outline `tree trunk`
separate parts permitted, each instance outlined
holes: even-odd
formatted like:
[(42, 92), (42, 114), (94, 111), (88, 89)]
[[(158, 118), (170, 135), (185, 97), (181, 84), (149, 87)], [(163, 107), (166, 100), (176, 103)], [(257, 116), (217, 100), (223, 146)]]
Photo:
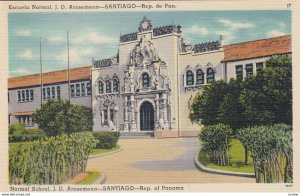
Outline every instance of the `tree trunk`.
[(248, 158), (248, 156), (249, 152), (247, 147), (245, 145), (244, 148), (245, 149), (244, 152), (245, 160), (244, 164), (247, 165), (249, 165)]

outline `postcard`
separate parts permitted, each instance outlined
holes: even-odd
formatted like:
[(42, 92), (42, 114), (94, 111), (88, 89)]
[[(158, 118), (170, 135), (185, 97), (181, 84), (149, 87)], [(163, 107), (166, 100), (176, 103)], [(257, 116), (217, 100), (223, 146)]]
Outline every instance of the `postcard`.
[(295, 53), (299, 52), (299, 1), (272, 1), (90, 1), (11, 1), (1, 2), (1, 75), (1, 169), (1, 191), (15, 193), (58, 192), (269, 192), (281, 192), (294, 193), (299, 192), (299, 172), (298, 131), (299, 105), (297, 101), (299, 91), (298, 66), (299, 58)]

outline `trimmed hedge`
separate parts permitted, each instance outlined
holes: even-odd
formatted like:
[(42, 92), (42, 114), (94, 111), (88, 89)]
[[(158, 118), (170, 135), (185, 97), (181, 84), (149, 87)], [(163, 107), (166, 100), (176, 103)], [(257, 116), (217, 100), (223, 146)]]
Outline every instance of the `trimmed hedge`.
[(99, 149), (109, 149), (115, 147), (116, 147), (119, 137), (119, 132), (113, 132), (103, 131), (99, 131), (97, 132), (93, 132), (93, 135), (97, 142), (96, 144), (96, 148)]
[(56, 137), (48, 137), (43, 140), (28, 142), (12, 143), (9, 147), (9, 184), (60, 184), (71, 178), (75, 177), (79, 173), (85, 171), (88, 158), (92, 150), (95, 146), (96, 142), (91, 133), (85, 132), (80, 133), (75, 133), (67, 135), (64, 134)]

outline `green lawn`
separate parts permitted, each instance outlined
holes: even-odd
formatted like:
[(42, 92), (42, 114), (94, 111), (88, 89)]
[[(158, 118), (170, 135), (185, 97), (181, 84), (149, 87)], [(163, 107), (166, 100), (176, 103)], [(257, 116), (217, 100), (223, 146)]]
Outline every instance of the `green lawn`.
[(87, 171), (86, 173), (90, 174), (87, 176), (87, 177), (80, 181), (75, 184), (91, 184), (98, 179), (101, 175), (99, 172), (95, 171)]
[(118, 144), (117, 146), (110, 149), (93, 149), (90, 155), (95, 155), (102, 154), (115, 151), (120, 149), (120, 147)]
[(209, 168), (222, 170), (238, 172), (254, 173), (252, 158), (249, 155), (248, 161), (249, 159), (249, 165), (244, 165), (244, 149), (242, 145), (239, 141), (240, 140), (234, 140), (232, 141), (231, 146), (229, 150), (229, 154), (231, 158), (231, 166), (219, 166), (213, 163), (209, 162), (209, 159), (207, 154), (202, 149), (199, 153), (199, 161), (205, 166)]

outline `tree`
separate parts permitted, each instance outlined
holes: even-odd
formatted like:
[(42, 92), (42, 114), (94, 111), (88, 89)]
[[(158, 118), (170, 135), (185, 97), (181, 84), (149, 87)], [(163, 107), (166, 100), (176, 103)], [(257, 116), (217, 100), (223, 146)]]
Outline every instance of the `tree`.
[(227, 84), (222, 80), (214, 82), (210, 85), (205, 86), (204, 85), (202, 94), (199, 94), (199, 93), (195, 96), (191, 105), (191, 110), (189, 116), (190, 120), (193, 122), (200, 123), (204, 125), (213, 125), (219, 123), (219, 121), (217, 118), (219, 112), (218, 110), (220, 105), (223, 100), (224, 96), (226, 92)]
[(243, 89), (241, 92), (239, 100), (244, 109), (243, 113), (247, 121), (246, 125), (247, 124), (251, 126), (256, 125), (268, 125), (276, 123), (281, 123), (292, 124), (292, 84), (291, 59), (286, 55), (270, 58), (266, 63), (267, 67), (254, 77), (246, 78), (243, 84)]
[(202, 142), (203, 150), (205, 150), (210, 156), (213, 162), (221, 166), (226, 166), (230, 165), (230, 160), (229, 151), (228, 153), (230, 143), (232, 138), (232, 129), (227, 125), (222, 124), (218, 124), (216, 125), (212, 125), (204, 126), (204, 127), (199, 136), (199, 137)]
[(245, 126), (245, 122), (244, 117), (242, 114), (244, 110), (242, 106), (239, 102), (239, 98), (242, 88), (242, 82), (241, 80), (237, 80), (231, 79), (227, 85), (226, 92), (225, 91), (224, 97), (220, 104), (218, 108), (217, 120), (221, 123), (227, 124), (228, 125), (232, 128), (235, 133), (237, 131), (236, 130), (241, 128)]
[(93, 124), (93, 116), (92, 109), (85, 106), (73, 105), (66, 101), (62, 100), (52, 101), (51, 100), (44, 104), (43, 104), (42, 108), (36, 111), (33, 115), (33, 122), (37, 123), (39, 127), (45, 131), (47, 135), (51, 136), (55, 136), (64, 133), (68, 133), (86, 131), (91, 131)]

